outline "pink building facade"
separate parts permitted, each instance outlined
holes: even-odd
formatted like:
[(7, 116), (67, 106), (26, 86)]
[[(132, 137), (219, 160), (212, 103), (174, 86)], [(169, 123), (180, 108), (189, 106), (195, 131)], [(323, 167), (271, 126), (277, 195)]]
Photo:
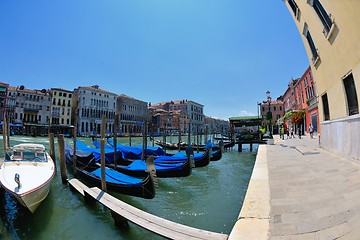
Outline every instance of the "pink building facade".
[(320, 133), (320, 126), (318, 114), (318, 99), (316, 91), (315, 83), (313, 77), (311, 73), (311, 68), (309, 67), (295, 85), (295, 94), (297, 105), (299, 110), (305, 110), (305, 117), (302, 131), (309, 133), (309, 128), (310, 124), (312, 124), (315, 132)]
[(266, 126), (266, 116), (267, 112), (271, 111), (272, 115), (272, 133), (274, 134), (278, 134), (279, 132), (279, 127), (277, 124), (277, 120), (283, 117), (285, 112), (284, 110), (284, 106), (283, 101), (280, 100), (282, 99), (278, 99), (274, 101), (271, 100), (270, 105), (269, 104), (267, 101), (263, 101), (260, 105), (260, 112), (262, 119), (263, 125)]

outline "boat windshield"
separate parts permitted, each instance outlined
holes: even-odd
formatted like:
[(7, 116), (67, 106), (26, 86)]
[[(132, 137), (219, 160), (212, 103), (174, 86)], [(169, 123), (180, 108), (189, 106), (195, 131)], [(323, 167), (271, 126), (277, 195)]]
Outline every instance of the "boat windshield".
[(29, 161), (35, 158), (35, 153), (34, 152), (30, 152), (24, 151), (23, 154), (23, 160), (28, 160)]
[(47, 157), (45, 153), (45, 152), (24, 151), (14, 151), (9, 154), (11, 156), (5, 160), (16, 161), (30, 161), (43, 162), (47, 162)]
[(47, 161), (46, 155), (45, 152), (37, 152), (36, 155), (36, 160), (41, 161), (42, 162)]

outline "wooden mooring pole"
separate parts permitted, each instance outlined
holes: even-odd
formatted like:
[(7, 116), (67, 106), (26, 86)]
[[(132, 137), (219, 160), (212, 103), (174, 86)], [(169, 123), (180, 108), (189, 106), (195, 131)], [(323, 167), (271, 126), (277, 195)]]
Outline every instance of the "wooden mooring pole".
[(10, 123), (7, 118), (5, 118), (6, 122), (7, 131), (6, 132), (7, 136), (6, 141), (7, 139), (7, 147), (10, 148), (10, 130), (11, 132), (10, 127)]
[(117, 162), (117, 134), (119, 127), (119, 114), (115, 114), (114, 125), (113, 141), (114, 153), (114, 167), (116, 170)]
[(107, 190), (106, 182), (105, 165), (105, 134), (106, 122), (106, 118), (104, 114), (102, 117), (101, 134), (101, 145), (100, 149), (101, 155), (101, 183), (102, 189), (105, 193)]
[[(238, 146), (238, 152), (242, 152), (243, 150), (242, 149), (242, 145), (243, 143), (240, 143), (239, 141)], [(250, 152), (254, 151), (253, 150), (253, 143), (247, 143), (245, 141), (244, 144), (248, 144), (250, 145)]]
[(56, 168), (56, 159), (55, 154), (54, 139), (54, 133), (49, 133), (49, 142), (50, 152), (50, 156), (54, 162)]
[(67, 183), (67, 177), (66, 166), (64, 150), (64, 136), (63, 134), (59, 134), (58, 139), (59, 159), (60, 163), (60, 167), (62, 182), (63, 184)]
[(110, 210), (111, 214), (112, 217), (115, 223), (115, 227), (116, 226), (120, 229), (129, 229), (129, 224), (126, 218), (123, 217), (115, 212)]
[(77, 165), (76, 167), (77, 161), (77, 152), (76, 154), (77, 148), (77, 134), (78, 116), (78, 103), (79, 101), (77, 97), (76, 98), (75, 103), (74, 120), (73, 138), (73, 145), (74, 143), (73, 152), (73, 172), (76, 179), (77, 175)]
[(6, 123), (6, 118), (4, 118), (3, 125), (3, 144), (4, 154), (4, 158), (6, 158), (7, 146), (7, 136), (6, 132), (7, 128)]
[(242, 152), (242, 143), (238, 143), (238, 152)]
[(130, 124), (129, 129), (129, 146), (133, 145), (132, 144), (132, 140), (131, 137), (133, 128)]

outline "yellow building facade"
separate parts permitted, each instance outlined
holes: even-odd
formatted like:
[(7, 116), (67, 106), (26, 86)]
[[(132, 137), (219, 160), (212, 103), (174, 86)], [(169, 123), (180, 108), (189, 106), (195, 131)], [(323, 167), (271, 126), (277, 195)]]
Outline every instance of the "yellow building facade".
[(360, 1), (356, 0), (284, 0), (300, 34), (306, 50), (315, 82), (319, 101), (319, 115), (321, 127), (321, 134), (320, 143), (322, 147), (356, 161), (360, 160), (360, 150), (358, 146), (360, 141), (360, 137), (358, 133), (360, 129), (360, 119), (358, 101), (360, 90)]

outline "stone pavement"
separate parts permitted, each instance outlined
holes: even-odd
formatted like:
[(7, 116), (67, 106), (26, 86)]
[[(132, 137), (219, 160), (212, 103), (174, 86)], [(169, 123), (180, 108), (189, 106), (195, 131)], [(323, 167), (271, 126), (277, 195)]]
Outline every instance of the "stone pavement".
[(229, 239), (269, 239), (273, 240), (302, 239), (360, 239), (360, 165), (337, 155), (328, 152), (320, 148), (318, 138), (311, 139), (307, 136), (302, 136), (302, 139), (297, 138), (281, 140), (278, 136), (274, 136), (275, 145), (260, 145), (252, 176), (238, 220), (229, 236)]
[(270, 193), (270, 218), (269, 239), (275, 240), (282, 239), (360, 239), (360, 165), (321, 149), (318, 138), (311, 139), (307, 136), (303, 136), (302, 139), (297, 138), (282, 140), (277, 135), (274, 145), (267, 145), (268, 170)]

